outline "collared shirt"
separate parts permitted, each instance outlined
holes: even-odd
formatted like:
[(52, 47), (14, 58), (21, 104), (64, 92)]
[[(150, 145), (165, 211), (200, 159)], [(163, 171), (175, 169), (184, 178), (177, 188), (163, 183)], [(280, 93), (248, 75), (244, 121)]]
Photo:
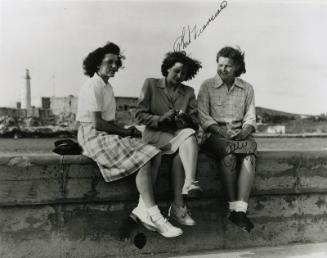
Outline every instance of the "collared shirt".
[(106, 121), (111, 121), (115, 119), (116, 105), (112, 87), (109, 82), (105, 83), (101, 77), (96, 73), (82, 86), (79, 93), (77, 118), (75, 119), (80, 122), (92, 122), (90, 112), (101, 112), (102, 119)]
[(245, 81), (239, 78), (235, 78), (235, 82), (229, 90), (227, 86), (218, 75), (208, 79), (202, 83), (197, 99), (198, 105), (199, 116), (202, 128), (206, 131), (208, 127), (214, 124), (227, 123), (231, 123), (233, 128), (242, 128), (246, 125), (251, 125), (256, 129), (256, 118), (254, 96), (254, 91), (252, 86)]

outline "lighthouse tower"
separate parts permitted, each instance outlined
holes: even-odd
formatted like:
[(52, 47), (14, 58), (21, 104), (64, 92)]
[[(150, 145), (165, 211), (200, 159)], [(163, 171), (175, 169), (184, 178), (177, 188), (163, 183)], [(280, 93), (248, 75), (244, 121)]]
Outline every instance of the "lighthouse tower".
[(29, 74), (29, 71), (30, 70), (26, 69), (25, 82), (25, 86), (23, 87), (22, 96), (22, 108), (26, 109), (30, 109), (31, 107), (31, 86), (30, 84), (31, 78)]

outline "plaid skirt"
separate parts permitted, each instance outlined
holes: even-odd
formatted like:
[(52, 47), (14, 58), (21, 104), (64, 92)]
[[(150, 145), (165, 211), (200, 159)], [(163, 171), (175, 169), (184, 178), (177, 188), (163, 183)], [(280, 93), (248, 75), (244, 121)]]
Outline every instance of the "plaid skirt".
[(92, 159), (96, 162), (105, 181), (108, 182), (118, 180), (131, 174), (137, 171), (161, 151), (153, 146), (147, 144), (138, 139), (127, 137), (124, 138), (117, 135), (113, 135), (98, 131), (93, 127), (92, 123), (81, 123), (78, 130), (78, 143), (82, 146), (84, 155)]

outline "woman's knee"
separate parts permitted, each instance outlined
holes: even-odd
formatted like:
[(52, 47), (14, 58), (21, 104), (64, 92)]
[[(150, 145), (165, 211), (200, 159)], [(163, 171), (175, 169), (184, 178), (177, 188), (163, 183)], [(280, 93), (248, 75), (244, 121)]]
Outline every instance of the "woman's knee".
[(197, 140), (195, 136), (196, 135), (192, 135), (188, 137), (183, 143), (184, 144), (181, 144), (180, 148), (184, 148), (196, 150), (198, 149), (198, 145)]
[(248, 166), (252, 166), (255, 167), (256, 165), (256, 156), (254, 155), (246, 155), (243, 160), (243, 163)]
[(224, 167), (236, 168), (234, 167), (236, 167), (236, 163), (237, 161), (236, 156), (233, 154), (229, 154), (227, 155), (223, 158), (222, 162), (221, 162)]
[(162, 157), (162, 153), (161, 152), (159, 153), (155, 156), (153, 157), (151, 161), (155, 164), (161, 163)]

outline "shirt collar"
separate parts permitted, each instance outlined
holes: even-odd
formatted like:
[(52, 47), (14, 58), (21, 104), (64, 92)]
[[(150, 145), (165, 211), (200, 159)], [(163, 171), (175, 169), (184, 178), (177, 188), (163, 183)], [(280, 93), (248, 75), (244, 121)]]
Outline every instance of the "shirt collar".
[(104, 87), (110, 85), (108, 81), (108, 83), (105, 83), (103, 79), (96, 73), (95, 72), (92, 78), (97, 84), (102, 86)]
[[(178, 93), (182, 95), (185, 95), (185, 89), (183, 84), (181, 83), (176, 87), (178, 87), (177, 90)], [(165, 77), (160, 79), (160, 83), (157, 86), (162, 89), (165, 89), (166, 87), (166, 81)]]
[[(217, 73), (214, 78), (215, 82), (216, 82), (215, 84), (215, 88), (218, 88), (222, 86), (223, 84), (224, 86), (224, 82), (223, 81)], [(243, 89), (244, 89), (244, 85), (243, 81), (239, 78), (237, 78), (239, 77), (235, 78), (234, 85)]]

